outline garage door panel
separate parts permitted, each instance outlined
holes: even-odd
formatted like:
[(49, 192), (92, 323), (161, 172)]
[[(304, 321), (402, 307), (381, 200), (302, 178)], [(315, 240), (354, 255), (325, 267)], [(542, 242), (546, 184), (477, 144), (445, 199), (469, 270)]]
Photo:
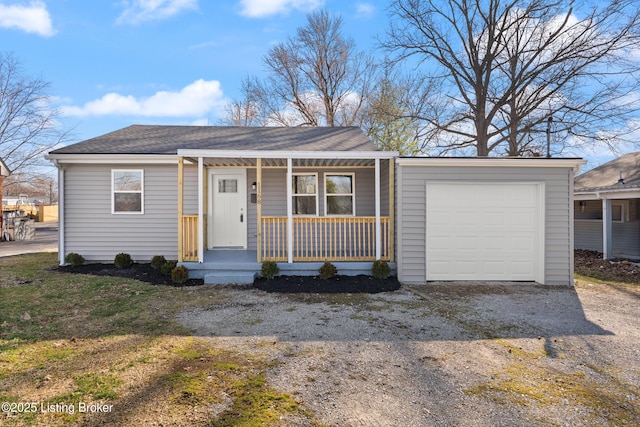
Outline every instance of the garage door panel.
[(485, 261), (483, 267), (485, 275), (491, 275), (494, 277), (498, 277), (503, 276), (506, 272), (506, 267), (503, 262), (495, 261)]
[(427, 183), (426, 224), (426, 248), (427, 280), (535, 280), (543, 261), (540, 255), (541, 239), (540, 218), (543, 214), (541, 200), (542, 185), (535, 183), (437, 183)]
[(448, 220), (447, 223), (451, 222), (451, 218), (453, 215), (453, 220), (456, 225), (463, 227), (475, 227), (477, 224), (477, 217), (474, 213), (463, 211), (458, 210), (451, 213), (447, 216)]
[(503, 251), (506, 245), (506, 240), (504, 236), (489, 235), (482, 239), (483, 245), (481, 249), (485, 250), (496, 251)]
[(434, 254), (441, 252), (445, 252), (449, 250), (451, 237), (447, 235), (445, 236), (431, 236), (432, 242), (431, 249)]
[(457, 260), (455, 263), (455, 267), (459, 274), (464, 275), (471, 275), (475, 274), (479, 267), (478, 263), (477, 261), (463, 260)]

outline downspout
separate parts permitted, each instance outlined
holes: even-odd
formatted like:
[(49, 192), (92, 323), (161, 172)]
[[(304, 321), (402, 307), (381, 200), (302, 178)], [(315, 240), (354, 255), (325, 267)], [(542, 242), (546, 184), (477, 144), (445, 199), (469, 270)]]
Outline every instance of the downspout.
[(380, 261), (381, 257), (381, 221), (380, 214), (381, 210), (380, 203), (380, 159), (376, 158), (375, 161), (375, 259)]
[(569, 170), (569, 194), (570, 198), (569, 209), (569, 233), (570, 237), (569, 240), (570, 252), (569, 250), (570, 258), (570, 266), (569, 285), (575, 285), (574, 275), (575, 271), (575, 223), (574, 200), (574, 183), (575, 175), (573, 170)]
[(65, 182), (64, 178), (65, 176), (63, 167), (57, 160), (53, 160), (54, 165), (58, 168), (58, 201), (59, 235), (58, 239), (59, 241), (58, 248), (59, 264), (64, 266), (65, 262), (65, 199), (64, 194)]

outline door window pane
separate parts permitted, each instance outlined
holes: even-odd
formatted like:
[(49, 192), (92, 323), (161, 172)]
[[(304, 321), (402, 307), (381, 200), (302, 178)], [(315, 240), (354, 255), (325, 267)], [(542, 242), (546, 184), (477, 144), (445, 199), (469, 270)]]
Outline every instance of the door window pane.
[(218, 182), (218, 193), (237, 193), (238, 191), (237, 184), (237, 180), (235, 179), (219, 179)]

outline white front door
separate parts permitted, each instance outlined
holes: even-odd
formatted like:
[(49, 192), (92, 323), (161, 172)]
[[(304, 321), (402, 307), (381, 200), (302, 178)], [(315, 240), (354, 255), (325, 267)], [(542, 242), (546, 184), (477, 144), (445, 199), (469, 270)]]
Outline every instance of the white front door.
[(215, 169), (209, 171), (209, 183), (210, 193), (208, 227), (208, 248), (234, 247), (247, 249), (247, 226), (246, 169)]

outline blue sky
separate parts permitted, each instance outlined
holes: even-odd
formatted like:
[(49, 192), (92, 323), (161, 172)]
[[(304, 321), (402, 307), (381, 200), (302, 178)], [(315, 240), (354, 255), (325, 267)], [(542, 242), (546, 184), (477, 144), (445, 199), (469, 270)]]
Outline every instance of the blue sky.
[(262, 58), (275, 43), (282, 41), (306, 23), (306, 13), (320, 6), (343, 16), (345, 34), (355, 39), (359, 50), (370, 50), (376, 46), (375, 35), (383, 35), (386, 22), (386, 1), (304, 0), (232, 0), (226, 1), (182, 0), (152, 0), (98, 1), (64, 0), (0, 1), (0, 33), (4, 51), (12, 52), (22, 63), (26, 74), (40, 75), (52, 85), (51, 92), (56, 98), (63, 114), (63, 125), (74, 128), (74, 141), (90, 138), (134, 123), (155, 124), (216, 124), (226, 100), (237, 96), (243, 76), (263, 73)]
[[(282, 41), (306, 23), (306, 14), (316, 8), (324, 8), (343, 17), (345, 34), (355, 39), (358, 49), (368, 51), (376, 50), (376, 36), (383, 37), (388, 21), (387, 10), (388, 0), (112, 0), (103, 1), (69, 0), (0, 0), (0, 37), (3, 42), (0, 50), (13, 53), (22, 63), (26, 75), (40, 75), (51, 84), (51, 90), (63, 114), (61, 121), (66, 128), (73, 128), (72, 143), (93, 137), (133, 124), (217, 124), (226, 101), (237, 96), (243, 78), (248, 75), (262, 75), (262, 58), (275, 43)], [(592, 167), (615, 156), (603, 148), (587, 153), (567, 153), (587, 157)]]

